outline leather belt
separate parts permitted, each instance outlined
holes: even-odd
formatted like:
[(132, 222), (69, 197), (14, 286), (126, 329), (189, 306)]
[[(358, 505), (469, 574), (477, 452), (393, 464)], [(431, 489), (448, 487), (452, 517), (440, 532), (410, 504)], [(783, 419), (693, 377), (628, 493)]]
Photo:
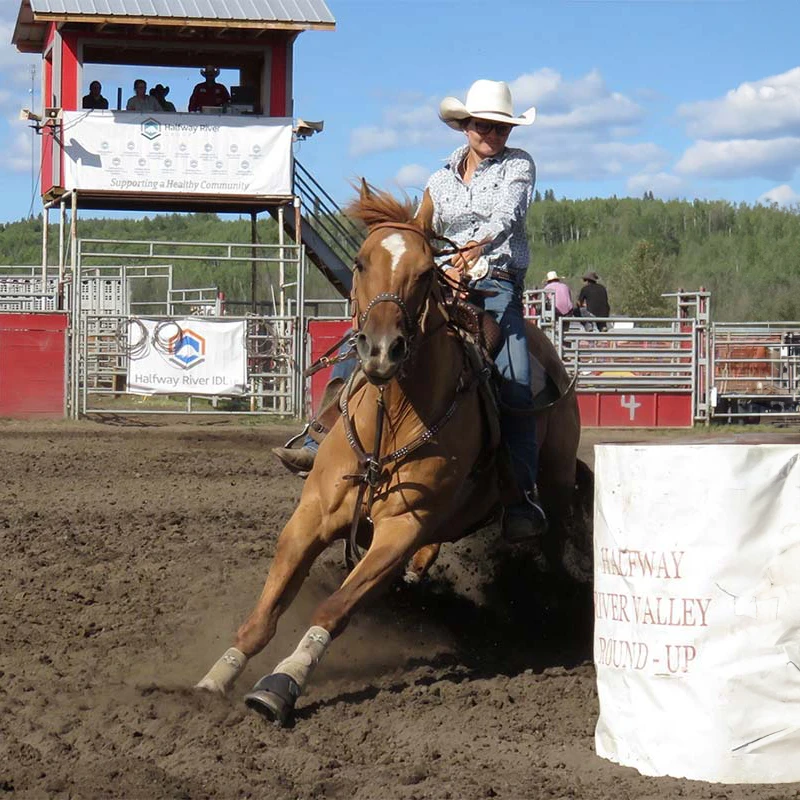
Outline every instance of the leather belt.
[(488, 277), (498, 280), (502, 280), (509, 281), (513, 283), (517, 283), (518, 277), (517, 272), (512, 272), (503, 268), (495, 267), (490, 270)]

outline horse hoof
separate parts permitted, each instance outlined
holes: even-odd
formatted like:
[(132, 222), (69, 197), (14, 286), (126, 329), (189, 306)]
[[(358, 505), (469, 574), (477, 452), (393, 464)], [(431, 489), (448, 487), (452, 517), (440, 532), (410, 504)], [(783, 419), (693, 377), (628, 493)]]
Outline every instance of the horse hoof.
[(403, 579), (403, 583), (408, 586), (415, 586), (419, 584), (422, 580), (422, 576), (409, 568), (404, 574)]
[(291, 718), (297, 697), (301, 694), (298, 684), (288, 675), (281, 673), (273, 673), (262, 678), (256, 683), (252, 691), (245, 696), (245, 704), (253, 710), (259, 713), (278, 727), (284, 727)]

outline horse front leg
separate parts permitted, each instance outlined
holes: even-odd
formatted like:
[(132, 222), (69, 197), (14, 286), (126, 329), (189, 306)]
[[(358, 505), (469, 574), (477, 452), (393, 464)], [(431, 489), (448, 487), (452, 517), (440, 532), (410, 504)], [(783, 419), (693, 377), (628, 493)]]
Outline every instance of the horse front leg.
[(419, 522), (413, 515), (408, 514), (401, 518), (382, 519), (376, 526), (370, 548), (339, 589), (317, 607), (312, 616), (312, 624), (293, 653), (277, 665), (272, 672), (259, 680), (244, 700), (249, 706), (279, 725), (284, 725), (291, 716), (297, 699), (305, 688), (315, 667), (326, 651), (331, 641), (343, 632), (352, 614), (360, 604), (379, 590), (390, 585), (393, 578), (400, 574), (409, 557), (421, 545), (421, 532)]
[(247, 620), (238, 629), (233, 646), (224, 653), (195, 687), (222, 694), (229, 690), (252, 656), (263, 650), (275, 634), (278, 620), (297, 594), (314, 561), (331, 541), (330, 532), (323, 530), (322, 517), (318, 502), (302, 501), (279, 536), (276, 552), (259, 599)]

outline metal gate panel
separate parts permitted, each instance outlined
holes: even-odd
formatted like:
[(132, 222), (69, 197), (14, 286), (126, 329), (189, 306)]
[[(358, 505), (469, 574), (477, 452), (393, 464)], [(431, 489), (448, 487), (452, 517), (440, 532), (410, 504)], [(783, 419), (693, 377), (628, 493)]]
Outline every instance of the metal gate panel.
[[(221, 317), (222, 322), (242, 320), (246, 322), (247, 377), (248, 392), (243, 395), (200, 396), (188, 394), (158, 395), (156, 399), (128, 392), (126, 388), (127, 373), (131, 356), (128, 345), (128, 327), (135, 318), (119, 315), (81, 314), (79, 325), (78, 348), (78, 377), (79, 413), (87, 415), (108, 413), (125, 414), (240, 414), (296, 416), (299, 412), (295, 404), (297, 372), (296, 358), (298, 322), (293, 318), (265, 317)], [(158, 319), (172, 325), (173, 318), (148, 315), (148, 319)]]

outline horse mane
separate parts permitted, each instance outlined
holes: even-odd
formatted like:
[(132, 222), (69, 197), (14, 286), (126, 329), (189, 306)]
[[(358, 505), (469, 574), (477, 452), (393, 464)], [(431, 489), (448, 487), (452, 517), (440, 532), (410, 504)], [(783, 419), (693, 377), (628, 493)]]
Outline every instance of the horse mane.
[(415, 217), (414, 207), (410, 199), (399, 200), (388, 192), (363, 184), (369, 191), (362, 191), (359, 197), (348, 204), (345, 209), (345, 213), (350, 217), (363, 223), (369, 229), (382, 223), (391, 222), (396, 222), (413, 225), (421, 228)]

